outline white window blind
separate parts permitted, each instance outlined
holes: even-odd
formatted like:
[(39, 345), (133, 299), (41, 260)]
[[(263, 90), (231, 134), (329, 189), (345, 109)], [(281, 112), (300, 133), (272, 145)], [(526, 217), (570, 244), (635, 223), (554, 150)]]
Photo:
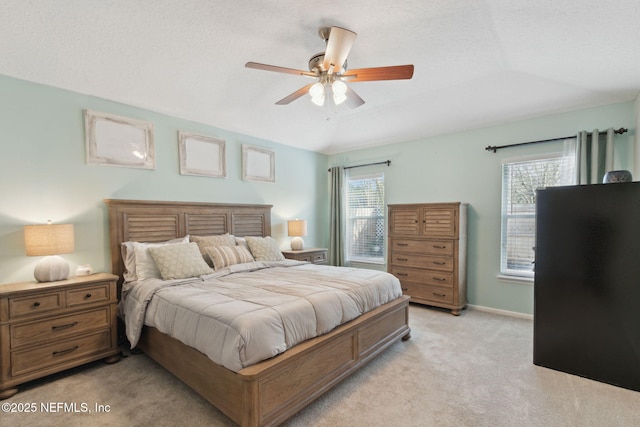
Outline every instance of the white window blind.
[(384, 188), (384, 173), (377, 173), (368, 175), (348, 176), (346, 196), (347, 207), (346, 212), (346, 261), (354, 261), (384, 264), (384, 241), (385, 219)]
[(536, 190), (540, 188), (573, 184), (574, 156), (563, 156), (558, 154), (535, 159), (507, 162), (502, 165), (502, 228), (501, 251), (501, 274), (509, 276), (518, 276), (533, 277), (535, 254), (535, 236)]

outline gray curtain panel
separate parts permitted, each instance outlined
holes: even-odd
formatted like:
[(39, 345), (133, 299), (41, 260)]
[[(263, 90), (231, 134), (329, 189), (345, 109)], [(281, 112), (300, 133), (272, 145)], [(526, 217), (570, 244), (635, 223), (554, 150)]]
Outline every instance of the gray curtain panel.
[(577, 136), (576, 151), (576, 184), (590, 184), (601, 183), (606, 172), (613, 170), (614, 132), (613, 127), (606, 130), (606, 137), (600, 136), (599, 130), (595, 129), (590, 133), (586, 131), (579, 132)]
[(336, 266), (344, 266), (345, 260), (344, 245), (344, 241), (343, 237), (345, 232), (344, 223), (344, 198), (343, 194), (344, 176), (344, 168), (337, 166), (330, 169), (331, 178), (330, 221), (329, 252), (329, 264)]

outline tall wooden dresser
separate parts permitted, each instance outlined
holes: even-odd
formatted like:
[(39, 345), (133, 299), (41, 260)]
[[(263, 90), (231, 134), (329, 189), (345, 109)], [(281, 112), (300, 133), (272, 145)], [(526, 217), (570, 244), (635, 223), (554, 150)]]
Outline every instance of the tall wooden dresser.
[(458, 203), (396, 204), (388, 206), (389, 249), (388, 258), (388, 271), (399, 278), (404, 294), (411, 296), (412, 302), (441, 307), (450, 309), (452, 314), (459, 315), (466, 304), (466, 263), (467, 241), (467, 204)]

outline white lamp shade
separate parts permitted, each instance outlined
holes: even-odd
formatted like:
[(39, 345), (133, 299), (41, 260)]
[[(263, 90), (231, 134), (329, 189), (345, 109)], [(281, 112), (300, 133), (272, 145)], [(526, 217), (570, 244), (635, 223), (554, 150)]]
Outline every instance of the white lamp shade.
[(319, 82), (317, 82), (309, 88), (309, 93), (311, 97), (313, 103), (319, 106), (324, 106), (325, 92), (323, 84)]
[(74, 251), (74, 229), (73, 224), (46, 224), (44, 225), (30, 225), (24, 227), (25, 248), (27, 256), (41, 256), (56, 255), (70, 253)]
[(347, 86), (344, 82), (340, 80), (335, 80), (332, 85), (333, 97), (335, 105), (339, 105), (347, 99), (346, 94), (347, 90)]
[(288, 220), (288, 236), (307, 236), (307, 224), (306, 220), (294, 219), (296, 220)]

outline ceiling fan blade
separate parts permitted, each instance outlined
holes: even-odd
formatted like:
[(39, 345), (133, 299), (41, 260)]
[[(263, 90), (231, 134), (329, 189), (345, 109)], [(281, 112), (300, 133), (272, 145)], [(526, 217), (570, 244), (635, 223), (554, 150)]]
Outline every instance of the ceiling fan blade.
[(258, 63), (254, 62), (247, 62), (244, 67), (250, 68), (269, 71), (298, 75), (313, 77), (318, 77), (315, 73), (307, 71), (300, 70), (282, 67), (265, 64)]
[(365, 102), (361, 97), (354, 92), (351, 88), (347, 87), (346, 95), (347, 97), (347, 101), (346, 101), (351, 107), (356, 108), (364, 104)]
[(413, 75), (414, 69), (414, 65), (401, 65), (399, 66), (393, 66), (372, 68), (354, 69), (348, 70), (340, 75), (347, 78), (344, 80), (349, 83), (354, 82), (371, 81), (388, 80), (411, 79)]
[(277, 102), (276, 101), (276, 105), (286, 105), (292, 102), (306, 94), (314, 83), (312, 83), (303, 87), (284, 98)]
[(356, 38), (357, 34), (351, 31), (338, 27), (331, 27), (324, 57), (324, 70), (328, 71), (328, 74), (336, 73), (340, 71), (344, 64)]

